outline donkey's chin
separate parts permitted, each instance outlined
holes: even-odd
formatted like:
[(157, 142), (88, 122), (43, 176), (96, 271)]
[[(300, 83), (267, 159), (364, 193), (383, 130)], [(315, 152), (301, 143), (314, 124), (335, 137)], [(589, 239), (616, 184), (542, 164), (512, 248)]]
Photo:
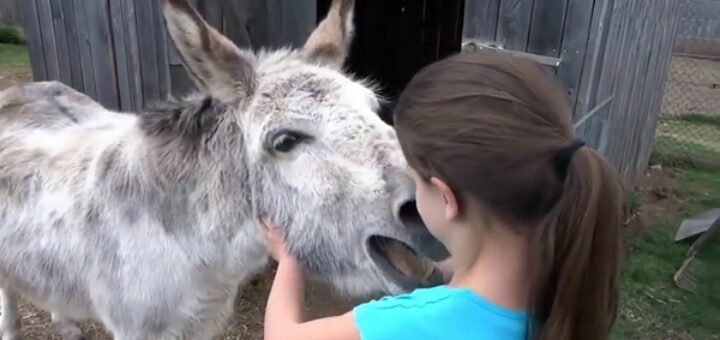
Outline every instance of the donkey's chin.
[(392, 282), (397, 285), (404, 291), (409, 291), (419, 288), (436, 286), (445, 283), (442, 273), (437, 266), (437, 262), (428, 257), (423, 255), (410, 246), (403, 242), (393, 238), (377, 235), (373, 235), (367, 239), (368, 252), (372, 261), (383, 274)]

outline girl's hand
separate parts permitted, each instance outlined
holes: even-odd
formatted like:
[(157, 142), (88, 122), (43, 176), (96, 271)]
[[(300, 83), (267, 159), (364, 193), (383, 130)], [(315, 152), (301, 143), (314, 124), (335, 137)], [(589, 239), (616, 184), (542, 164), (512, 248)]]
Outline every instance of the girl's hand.
[(271, 223), (267, 216), (260, 219), (264, 228), (266, 240), (272, 256), (275, 260), (279, 262), (290, 257), (288, 253), (286, 245), (281, 235), (278, 230), (278, 227)]

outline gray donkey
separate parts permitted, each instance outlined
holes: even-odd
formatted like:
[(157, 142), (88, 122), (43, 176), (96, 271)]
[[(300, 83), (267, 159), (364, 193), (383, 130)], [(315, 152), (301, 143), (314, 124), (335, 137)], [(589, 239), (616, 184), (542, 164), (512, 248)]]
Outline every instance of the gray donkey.
[(116, 339), (210, 339), (221, 331), (232, 313), (233, 301), (240, 287), (265, 267), (269, 258), (259, 218), (266, 215), (282, 228), (290, 250), (310, 273), (355, 297), (384, 292), (399, 293), (424, 284), (438, 283), (439, 276), (434, 263), (448, 256), (423, 226), (414, 207), (414, 188), (394, 131), (373, 112), (380, 106), (377, 95), (366, 85), (343, 74), (341, 69), (352, 35), (352, 0), (337, 1), (302, 49), (255, 53), (241, 50), (207, 24), (185, 0), (163, 0), (163, 11), (167, 28), (200, 92), (193, 96), (136, 114), (110, 112), (83, 94), (56, 82), (37, 82), (0, 92), (0, 334), (3, 340), (20, 339), (17, 297), (21, 295), (52, 313), (52, 321), (65, 340), (82, 338), (76, 320), (99, 319)]

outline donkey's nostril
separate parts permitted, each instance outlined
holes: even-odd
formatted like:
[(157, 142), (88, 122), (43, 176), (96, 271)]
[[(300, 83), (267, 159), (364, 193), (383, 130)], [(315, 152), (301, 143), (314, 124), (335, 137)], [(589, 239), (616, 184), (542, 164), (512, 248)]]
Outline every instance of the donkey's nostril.
[(400, 222), (408, 228), (423, 228), (424, 230), (425, 226), (419, 213), (417, 209), (416, 200), (410, 200), (401, 205), (399, 210), (398, 215)]
[(398, 217), (401, 223), (403, 224), (410, 235), (411, 243), (421, 255), (428, 257), (434, 261), (442, 261), (448, 258), (450, 255), (446, 248), (432, 235), (424, 223), (418, 211), (415, 200), (410, 200), (403, 203), (398, 210)]

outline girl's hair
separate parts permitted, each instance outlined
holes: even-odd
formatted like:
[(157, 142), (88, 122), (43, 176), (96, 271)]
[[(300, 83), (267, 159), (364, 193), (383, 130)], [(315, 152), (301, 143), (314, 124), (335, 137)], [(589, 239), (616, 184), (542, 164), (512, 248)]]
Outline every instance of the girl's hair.
[(617, 283), (621, 258), (620, 230), (623, 222), (625, 201), (624, 189), (618, 177), (596, 153), (573, 139), (571, 113), (563, 92), (539, 66), (525, 60), (489, 53), (472, 53), (456, 55), (426, 67), (415, 76), (399, 99), (395, 112), (396, 130), (409, 163), (423, 179), (440, 178), (458, 193), (461, 207), (472, 197), (493, 213), (514, 225), (530, 229), (517, 231), (528, 236), (529, 246), (531, 335), (534, 339), (606, 339), (616, 316), (618, 294)]

